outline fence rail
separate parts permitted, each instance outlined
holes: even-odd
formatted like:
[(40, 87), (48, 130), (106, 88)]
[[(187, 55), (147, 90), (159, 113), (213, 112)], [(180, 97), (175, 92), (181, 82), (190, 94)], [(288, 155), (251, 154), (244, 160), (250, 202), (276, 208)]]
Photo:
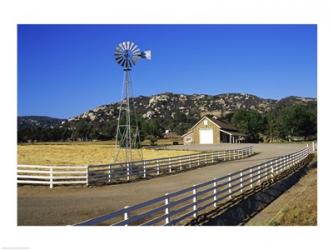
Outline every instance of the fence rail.
[(229, 200), (232, 200), (234, 195), (240, 194), (259, 185), (264, 181), (268, 181), (274, 182), (277, 175), (288, 170), (306, 158), (310, 153), (309, 146), (294, 153), (282, 156), (249, 168), (243, 169), (225, 176), (218, 178), (171, 193), (168, 193), (163, 196), (137, 204), (133, 206), (127, 206), (119, 210), (109, 214), (82, 222), (76, 225), (170, 225), (182, 224), (195, 218), (207, 209), (214, 209), (220, 204)]
[(136, 161), (129, 163), (122, 163), (82, 166), (50, 166), (28, 165), (17, 165), (17, 184), (30, 184), (49, 185), (51, 189), (56, 185), (75, 184), (92, 185), (103, 184), (107, 184), (131, 181), (137, 179), (142, 179), (154, 177), (162, 175), (170, 174), (186, 170), (225, 161), (240, 159), (253, 155), (253, 146), (238, 149), (199, 153), (174, 157), (156, 159), (140, 161)]
[(17, 184), (40, 184), (49, 185), (52, 189), (54, 185), (75, 184), (87, 184), (87, 166), (49, 166), (21, 165), (17, 165)]
[(207, 165), (214, 164), (219, 162), (240, 159), (253, 155), (253, 146), (231, 150), (217, 151), (193, 154), (180, 156), (155, 159), (150, 160), (136, 161), (129, 163), (104, 164), (102, 165), (90, 165), (89, 167), (88, 174), (89, 184), (107, 183), (124, 182), (137, 179), (144, 179), (146, 178), (169, 174)]

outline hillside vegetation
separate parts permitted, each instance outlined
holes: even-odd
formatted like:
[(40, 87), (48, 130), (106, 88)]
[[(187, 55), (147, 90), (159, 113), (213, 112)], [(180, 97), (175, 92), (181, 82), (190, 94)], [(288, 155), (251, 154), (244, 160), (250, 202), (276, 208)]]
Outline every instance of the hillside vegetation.
[[(211, 114), (232, 123), (243, 132), (249, 135), (249, 141), (270, 141), (315, 139), (317, 131), (317, 102), (316, 98), (288, 97), (280, 100), (264, 99), (250, 94), (236, 93), (213, 95), (196, 94), (190, 95), (166, 93), (149, 97), (141, 96), (130, 99), (135, 108), (141, 135), (141, 140), (149, 138), (153, 141), (157, 138), (162, 138), (166, 130), (173, 131), (175, 136), (180, 136), (196, 123), (203, 115)], [(89, 140), (109, 140), (115, 138), (116, 132), (119, 103), (103, 105), (66, 120), (55, 119), (51, 120), (31, 117), (18, 117), (18, 142), (37, 141)]]

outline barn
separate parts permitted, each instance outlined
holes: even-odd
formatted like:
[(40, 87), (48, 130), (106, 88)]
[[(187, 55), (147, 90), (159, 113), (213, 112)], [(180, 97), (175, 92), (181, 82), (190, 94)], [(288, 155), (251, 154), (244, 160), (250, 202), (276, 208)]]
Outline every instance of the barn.
[(225, 121), (219, 120), (216, 116), (212, 116), (206, 115), (199, 120), (188, 132), (182, 135), (184, 145), (195, 144), (218, 144), (222, 142), (225, 143), (236, 143), (245, 142), (247, 136), (239, 131), (236, 127), (229, 123)]

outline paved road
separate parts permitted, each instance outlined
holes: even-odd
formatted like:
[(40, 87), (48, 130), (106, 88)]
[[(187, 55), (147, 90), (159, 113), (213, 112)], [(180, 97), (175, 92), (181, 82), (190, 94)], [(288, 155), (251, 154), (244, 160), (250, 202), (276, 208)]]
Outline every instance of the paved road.
[[(63, 225), (74, 224), (87, 219), (105, 214), (116, 210), (128, 205), (133, 205), (140, 202), (160, 196), (168, 192), (171, 192), (221, 176), (266, 161), (271, 158), (293, 152), (305, 146), (304, 144), (253, 144), (255, 152), (260, 153), (252, 157), (240, 160), (221, 163), (173, 175), (125, 184), (112, 185), (108, 186), (83, 188), (81, 187), (57, 187), (53, 189), (46, 187), (22, 186), (18, 188), (18, 225)], [(213, 150), (217, 149), (238, 148), (250, 144), (241, 144), (235, 145), (223, 144), (215, 146), (206, 146), (203, 148)], [(202, 145), (198, 150), (203, 149)]]

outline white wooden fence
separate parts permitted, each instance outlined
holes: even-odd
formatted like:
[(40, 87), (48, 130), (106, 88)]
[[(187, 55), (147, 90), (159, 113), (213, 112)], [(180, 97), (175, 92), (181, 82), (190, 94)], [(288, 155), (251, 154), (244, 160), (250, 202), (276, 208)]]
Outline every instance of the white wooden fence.
[(17, 165), (17, 184), (30, 184), (49, 185), (52, 189), (54, 185), (75, 184), (83, 184), (88, 185), (88, 166), (51, 166), (29, 165)]
[(201, 153), (180, 156), (155, 159), (150, 160), (136, 161), (129, 163), (106, 164), (100, 165), (90, 165), (88, 173), (89, 184), (107, 183), (123, 182), (143, 178), (141, 179), (169, 174), (207, 165), (214, 164), (219, 162), (240, 159), (250, 156), (254, 154), (252, 146), (243, 148), (231, 150), (218, 151)]
[(282, 156), (249, 168), (244, 169), (219, 178), (214, 179), (206, 182), (155, 198), (133, 206), (127, 206), (122, 209), (100, 217), (95, 218), (82, 222), (76, 225), (171, 225), (183, 224), (190, 221), (201, 213), (214, 209), (220, 204), (232, 200), (234, 196), (260, 185), (263, 181), (274, 182), (276, 175), (288, 170), (306, 158), (309, 154), (309, 148), (307, 147), (294, 153)]
[(132, 163), (122, 163), (84, 166), (51, 166), (29, 165), (17, 165), (17, 184), (28, 184), (49, 185), (51, 189), (55, 185), (78, 184), (90, 185), (103, 184), (107, 184), (130, 181), (140, 178), (149, 178), (169, 174), (219, 162), (244, 158), (250, 156), (254, 153), (252, 146), (239, 149), (200, 153), (175, 157), (164, 158), (149, 160), (130, 162)]

